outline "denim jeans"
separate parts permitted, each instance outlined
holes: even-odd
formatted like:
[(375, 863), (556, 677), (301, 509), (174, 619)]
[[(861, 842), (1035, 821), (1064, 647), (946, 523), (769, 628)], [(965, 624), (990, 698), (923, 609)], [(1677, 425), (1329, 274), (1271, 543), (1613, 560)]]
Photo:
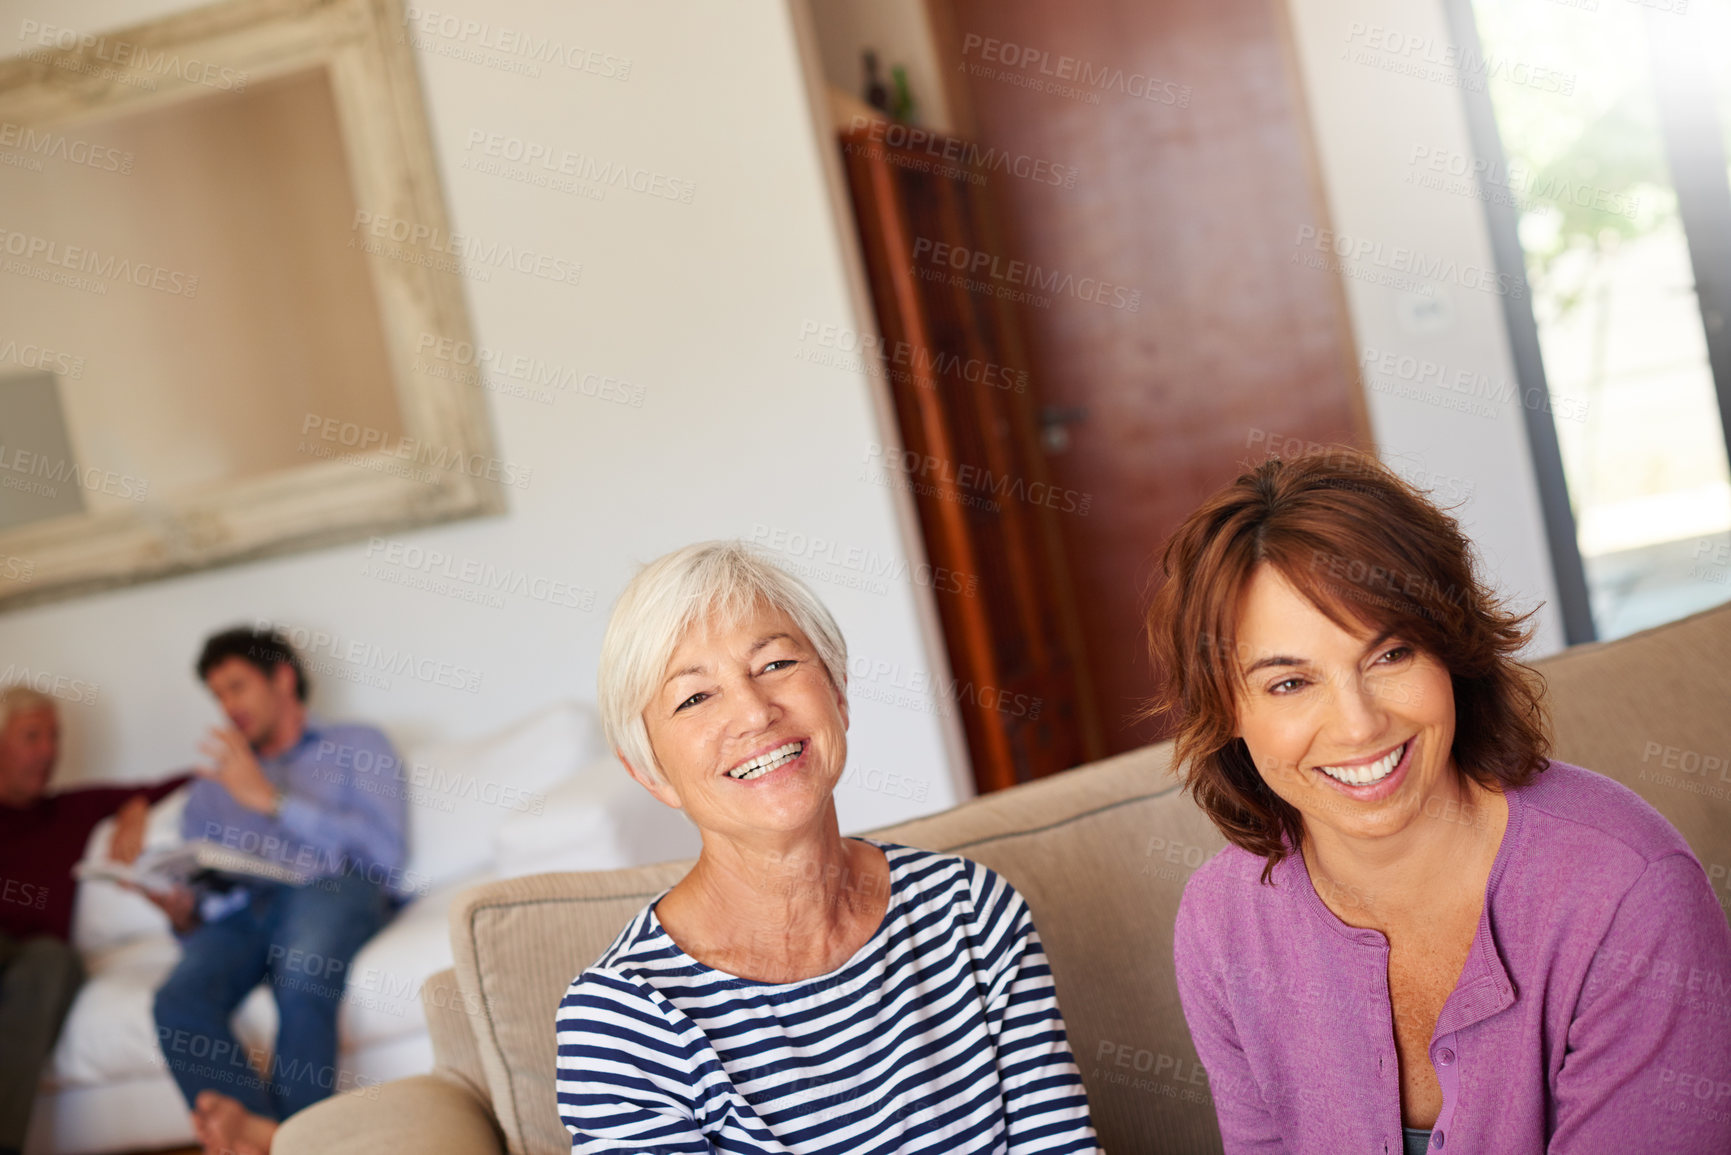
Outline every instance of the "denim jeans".
[[(161, 1052), (190, 1108), (201, 1090), (212, 1089), (238, 1100), (249, 1112), (280, 1121), (331, 1094), (337, 1085), (337, 1016), (349, 965), (357, 950), (388, 921), (393, 907), (386, 892), (359, 874), (345, 874), (298, 886), (260, 883), (246, 906), (194, 930), (183, 941), (183, 957), (155, 997), (154, 1012)], [(269, 980), (280, 1016), (274, 1054), (264, 1076), (232, 1033), (229, 1016), (257, 984)]]

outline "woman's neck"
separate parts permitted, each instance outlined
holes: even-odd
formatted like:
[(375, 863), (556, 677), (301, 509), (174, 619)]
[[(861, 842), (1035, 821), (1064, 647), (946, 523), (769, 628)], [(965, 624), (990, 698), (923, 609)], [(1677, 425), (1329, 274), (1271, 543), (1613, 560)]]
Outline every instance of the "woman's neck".
[(1318, 896), (1346, 923), (1387, 932), (1393, 924), (1422, 925), (1432, 911), (1453, 907), (1465, 891), (1481, 895), (1507, 826), (1508, 804), (1506, 796), (1459, 774), (1448, 775), (1451, 788), (1425, 798), (1410, 822), (1396, 834), (1371, 838), (1344, 835), (1324, 827), (1306, 827), (1303, 858)]
[(657, 916), (678, 945), (698, 961), (739, 976), (780, 983), (827, 972), (851, 955), (875, 931), (888, 904), (888, 868), (882, 852), (870, 844), (841, 838), (832, 813), (822, 827), (795, 835), (740, 838), (706, 832), (702, 854), (693, 869), (657, 906)]

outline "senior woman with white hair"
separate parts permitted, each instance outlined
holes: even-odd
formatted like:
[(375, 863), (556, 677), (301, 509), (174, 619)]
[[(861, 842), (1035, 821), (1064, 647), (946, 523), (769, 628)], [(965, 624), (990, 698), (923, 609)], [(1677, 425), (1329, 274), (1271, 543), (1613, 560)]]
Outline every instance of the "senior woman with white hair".
[(662, 802), (683, 810), (700, 830), (703, 850), (691, 872), (637, 915), (596, 963), (573, 981), (557, 1012), (557, 1100), (575, 1152), (688, 1153), (1053, 1153), (1097, 1150), (1083, 1087), (1064, 1032), (1045, 955), (1024, 900), (995, 873), (967, 859), (840, 835), (832, 793), (844, 769), (848, 720), (845, 643), (831, 615), (805, 586), (738, 542), (687, 546), (652, 563), (631, 582), (614, 609), (602, 646), (598, 694), (607, 736), (632, 776)]

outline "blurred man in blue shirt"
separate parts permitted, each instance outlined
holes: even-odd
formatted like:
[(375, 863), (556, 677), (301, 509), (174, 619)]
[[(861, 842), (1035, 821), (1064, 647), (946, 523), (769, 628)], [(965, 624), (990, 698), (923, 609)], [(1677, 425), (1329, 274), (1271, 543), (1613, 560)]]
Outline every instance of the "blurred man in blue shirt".
[[(182, 835), (219, 844), (284, 865), (305, 881), (294, 884), (221, 876), (153, 898), (168, 914), (182, 940), (183, 958), (154, 998), (160, 1049), (193, 1114), (194, 1127), (207, 1152), (267, 1153), (278, 1122), (339, 1089), (337, 1016), (350, 962), (361, 946), (387, 922), (399, 899), (413, 889), (405, 878), (406, 777), (396, 752), (380, 730), (362, 725), (324, 725), (306, 716), (307, 681), (298, 654), (276, 631), (235, 628), (209, 638), (199, 657), (196, 670), (232, 725), (213, 728), (200, 748), (207, 759), (184, 810)], [(239, 1044), (229, 1025), (230, 1015), (257, 984), (270, 981), (280, 1016), (276, 1044), (268, 1061)]]

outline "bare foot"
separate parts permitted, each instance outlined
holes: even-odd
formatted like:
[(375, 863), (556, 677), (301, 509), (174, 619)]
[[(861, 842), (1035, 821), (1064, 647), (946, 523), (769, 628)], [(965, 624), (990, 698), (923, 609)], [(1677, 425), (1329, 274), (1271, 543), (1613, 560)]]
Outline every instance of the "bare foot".
[(278, 1124), (273, 1120), (249, 1112), (238, 1100), (207, 1089), (199, 1094), (195, 1103), (193, 1117), (195, 1132), (207, 1155), (267, 1155)]
[(197, 1139), (203, 1147), (206, 1155), (224, 1155), (228, 1147), (227, 1132), (232, 1129), (234, 1113), (243, 1111), (238, 1101), (212, 1090), (204, 1090), (197, 1095), (193, 1108), (192, 1121)]
[(235, 1140), (235, 1155), (268, 1155), (277, 1129), (279, 1125), (277, 1121), (265, 1117), (243, 1112), (245, 1116), (242, 1132)]

